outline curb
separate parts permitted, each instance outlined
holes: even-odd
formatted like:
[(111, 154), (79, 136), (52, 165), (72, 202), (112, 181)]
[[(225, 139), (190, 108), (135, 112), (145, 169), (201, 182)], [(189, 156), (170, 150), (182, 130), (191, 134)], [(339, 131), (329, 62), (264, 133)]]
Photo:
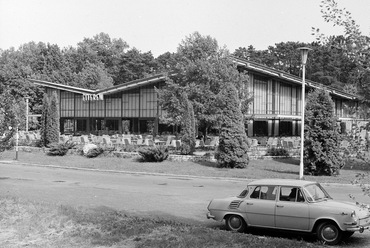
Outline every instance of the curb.
[[(15, 164), (27, 166), (32, 166), (49, 168), (64, 169), (83, 171), (99, 172), (114, 173), (118, 174), (141, 175), (159, 176), (172, 177), (182, 178), (205, 179), (219, 180), (230, 181), (243, 181), (248, 182), (253, 181), (258, 179), (245, 178), (225, 177), (212, 177), (204, 176), (188, 175), (184, 175), (165, 173), (145, 172), (123, 171), (111, 170), (95, 169), (85, 168), (73, 167), (69, 167), (53, 165), (49, 165), (35, 164), (20, 162), (13, 160), (0, 160), (0, 164)], [(361, 186), (358, 184), (351, 184), (337, 183), (323, 182), (319, 183), (324, 185), (341, 186)]]
[(0, 160), (0, 164), (14, 164), (28, 166), (44, 167), (49, 168), (65, 169), (74, 170), (84, 171), (101, 172), (121, 174), (140, 175), (161, 176), (171, 177), (184, 178), (190, 178), (211, 179), (215, 180), (236, 181), (252, 181), (256, 179), (245, 178), (223, 177), (212, 177), (202, 176), (188, 175), (184, 175), (165, 173), (145, 172), (123, 171), (111, 170), (95, 169), (85, 168), (73, 167), (69, 167), (53, 165), (47, 165), (37, 164), (25, 163), (12, 160)]

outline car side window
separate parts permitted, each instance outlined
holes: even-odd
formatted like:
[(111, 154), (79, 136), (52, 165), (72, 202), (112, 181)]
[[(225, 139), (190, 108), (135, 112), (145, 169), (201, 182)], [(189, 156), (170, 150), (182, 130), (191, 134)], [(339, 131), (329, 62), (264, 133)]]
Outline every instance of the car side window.
[(282, 201), (300, 202), (304, 202), (305, 201), (303, 195), (301, 191), (298, 187), (281, 187), (280, 190), (280, 196), (279, 200)]
[(256, 186), (253, 191), (250, 197), (251, 198), (265, 200), (275, 200), (276, 198), (276, 187), (274, 186)]
[(260, 186), (256, 186), (254, 190), (253, 190), (251, 195), (250, 198), (259, 199), (260, 191), (261, 187)]

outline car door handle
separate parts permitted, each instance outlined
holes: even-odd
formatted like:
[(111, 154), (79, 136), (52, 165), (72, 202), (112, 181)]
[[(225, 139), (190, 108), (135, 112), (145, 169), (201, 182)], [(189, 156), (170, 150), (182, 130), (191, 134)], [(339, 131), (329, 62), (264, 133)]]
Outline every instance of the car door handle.
[(247, 201), (247, 205), (253, 205), (253, 203), (248, 203)]
[(276, 205), (276, 207), (281, 208), (285, 206), (282, 205)]

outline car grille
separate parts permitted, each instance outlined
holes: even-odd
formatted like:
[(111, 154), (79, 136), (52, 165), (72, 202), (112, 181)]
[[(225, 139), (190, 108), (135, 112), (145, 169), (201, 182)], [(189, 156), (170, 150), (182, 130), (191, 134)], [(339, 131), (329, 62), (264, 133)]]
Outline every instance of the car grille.
[(231, 202), (229, 206), (229, 209), (235, 209), (239, 208), (240, 205), (242, 201), (240, 200), (235, 200)]

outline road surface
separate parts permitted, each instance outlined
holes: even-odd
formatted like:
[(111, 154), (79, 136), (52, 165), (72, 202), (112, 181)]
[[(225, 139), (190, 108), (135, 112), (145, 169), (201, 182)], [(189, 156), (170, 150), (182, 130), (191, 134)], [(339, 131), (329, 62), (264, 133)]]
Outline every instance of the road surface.
[[(237, 179), (222, 179), (165, 175), (159, 176), (155, 175), (102, 172), (90, 170), (81, 170), (23, 165), (15, 163), (0, 162), (0, 194), (13, 196), (33, 201), (75, 206), (94, 207), (104, 206), (119, 210), (123, 210), (135, 214), (182, 220), (189, 223), (198, 223), (208, 225), (214, 225), (215, 221), (204, 218), (210, 199), (238, 195), (249, 181)], [(330, 184), (322, 184), (335, 200), (351, 201), (348, 195), (353, 194), (359, 202), (370, 203), (370, 198), (363, 195), (359, 188), (352, 185)], [(368, 231), (363, 234), (355, 234), (353, 239), (357, 239), (361, 243), (369, 241), (370, 248), (370, 232)]]

